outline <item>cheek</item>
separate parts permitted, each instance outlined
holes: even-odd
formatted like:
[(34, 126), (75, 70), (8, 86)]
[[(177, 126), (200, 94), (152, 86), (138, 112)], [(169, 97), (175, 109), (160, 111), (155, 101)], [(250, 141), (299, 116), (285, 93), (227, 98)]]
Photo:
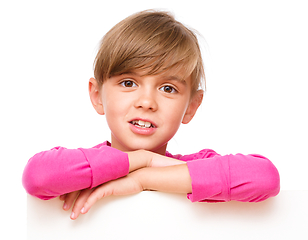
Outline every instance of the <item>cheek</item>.
[(108, 92), (105, 96), (103, 104), (106, 116), (107, 118), (109, 114), (111, 116), (117, 115), (120, 115), (127, 107), (127, 101), (124, 100), (123, 96), (116, 94), (108, 94)]
[(173, 108), (172, 108), (167, 111), (166, 112), (165, 116), (166, 116), (165, 120), (167, 124), (166, 123), (167, 131), (171, 134), (175, 134), (178, 130), (182, 122), (185, 112), (185, 111), (183, 108), (183, 106), (173, 106)]
[(111, 102), (108, 104), (106, 104), (105, 111), (106, 121), (107, 119), (108, 124), (116, 122), (120, 120), (123, 116), (125, 108), (120, 104), (119, 104), (116, 102)]
[(175, 124), (178, 123), (179, 125), (182, 121), (187, 109), (187, 105), (186, 102), (183, 101), (182, 104), (180, 101), (178, 104), (171, 106), (168, 107), (168, 113), (167, 115), (169, 116), (170, 120), (171, 121)]

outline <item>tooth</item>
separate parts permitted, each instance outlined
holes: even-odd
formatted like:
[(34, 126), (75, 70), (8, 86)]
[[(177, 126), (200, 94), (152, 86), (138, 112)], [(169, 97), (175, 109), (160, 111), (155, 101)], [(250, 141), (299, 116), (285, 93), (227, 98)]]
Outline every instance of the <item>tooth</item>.
[(140, 120), (133, 120), (131, 123), (134, 125), (136, 125), (143, 128), (149, 128), (153, 125), (149, 122)]

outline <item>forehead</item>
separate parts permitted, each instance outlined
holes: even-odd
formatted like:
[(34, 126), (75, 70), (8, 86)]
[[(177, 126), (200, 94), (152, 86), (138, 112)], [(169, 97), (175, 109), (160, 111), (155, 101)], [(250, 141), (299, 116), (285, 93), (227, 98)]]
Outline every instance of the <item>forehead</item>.
[(189, 76), (188, 76), (180, 71), (175, 71), (171, 69), (172, 70), (167, 70), (163, 72), (154, 74), (149, 74), (149, 72), (145, 70), (133, 70), (125, 72), (119, 75), (131, 75), (136, 77), (153, 76), (166, 81), (175, 81), (186, 85), (190, 85), (191, 81), (191, 77)]

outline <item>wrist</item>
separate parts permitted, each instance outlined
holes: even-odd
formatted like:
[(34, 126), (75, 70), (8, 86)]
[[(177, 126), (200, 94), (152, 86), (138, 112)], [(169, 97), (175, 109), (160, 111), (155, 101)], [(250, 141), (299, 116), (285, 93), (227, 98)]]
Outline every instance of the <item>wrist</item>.
[(127, 152), (129, 161), (129, 172), (131, 172), (141, 168), (144, 168), (150, 166), (151, 162), (151, 157), (148, 151), (144, 150), (137, 150), (135, 151)]
[(137, 180), (143, 190), (150, 190), (166, 192), (185, 193), (191, 193), (192, 190), (191, 179), (188, 168), (186, 164), (180, 164), (176, 165), (163, 167), (146, 167), (138, 170), (132, 173)]
[(147, 171), (143, 171), (148, 168), (145, 168), (147, 167), (143, 168), (137, 170), (130, 173), (129, 174), (128, 176), (132, 178), (133, 180), (134, 178), (135, 184), (139, 186), (140, 190), (141, 191), (148, 190), (145, 187), (145, 182), (144, 173)]

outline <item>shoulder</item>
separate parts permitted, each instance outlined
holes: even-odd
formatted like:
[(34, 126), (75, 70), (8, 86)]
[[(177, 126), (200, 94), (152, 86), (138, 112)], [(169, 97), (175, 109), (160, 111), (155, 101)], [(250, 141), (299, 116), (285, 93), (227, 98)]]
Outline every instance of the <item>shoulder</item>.
[(184, 155), (178, 154), (174, 155), (170, 154), (172, 153), (166, 152), (166, 156), (169, 157), (177, 159), (184, 161), (188, 161), (192, 160), (201, 159), (212, 158), (216, 156), (221, 156), (213, 150), (211, 149), (204, 149), (200, 151), (195, 153)]
[(96, 148), (107, 147), (105, 146), (111, 147), (111, 145), (109, 141), (105, 141), (105, 142), (99, 144), (94, 146), (94, 147), (91, 148), (95, 148), (98, 149)]

